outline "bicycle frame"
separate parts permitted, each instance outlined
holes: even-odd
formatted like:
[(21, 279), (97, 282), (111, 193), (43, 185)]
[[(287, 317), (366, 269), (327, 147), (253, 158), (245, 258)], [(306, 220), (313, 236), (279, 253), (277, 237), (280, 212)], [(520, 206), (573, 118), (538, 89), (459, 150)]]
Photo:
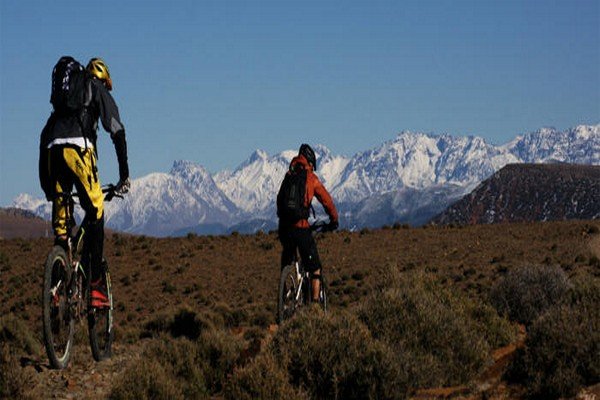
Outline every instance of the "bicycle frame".
[(294, 264), (296, 275), (299, 283), (295, 296), (295, 302), (299, 302), (303, 293), (305, 283), (305, 279), (309, 279), (308, 274), (302, 267), (300, 263), (297, 261), (295, 261)]
[[(76, 225), (74, 214), (75, 199), (79, 195), (76, 193), (68, 192), (60, 195), (65, 199), (67, 239), (67, 245), (66, 252), (68, 265), (71, 271), (67, 286), (70, 310), (71, 316), (77, 320), (83, 319), (88, 311), (87, 302), (87, 293), (89, 289), (89, 283), (88, 281), (91, 270), (89, 255), (84, 252), (86, 227), (87, 227), (87, 218), (84, 219), (79, 226), (75, 235), (71, 234)], [(60, 281), (56, 286), (55, 291), (61, 283)], [(81, 256), (81, 259), (77, 259), (77, 255)]]

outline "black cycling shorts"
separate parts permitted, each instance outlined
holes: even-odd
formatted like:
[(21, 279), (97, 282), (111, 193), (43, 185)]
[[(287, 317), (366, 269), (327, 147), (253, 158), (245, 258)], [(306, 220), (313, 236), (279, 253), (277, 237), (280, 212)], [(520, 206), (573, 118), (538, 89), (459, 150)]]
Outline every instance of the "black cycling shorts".
[(279, 238), (283, 248), (281, 258), (281, 268), (291, 264), (294, 260), (297, 249), (299, 253), (304, 267), (307, 271), (312, 272), (321, 269), (321, 264), (318, 253), (317, 246), (310, 229), (306, 228), (288, 228), (282, 229), (280, 226), (279, 233)]

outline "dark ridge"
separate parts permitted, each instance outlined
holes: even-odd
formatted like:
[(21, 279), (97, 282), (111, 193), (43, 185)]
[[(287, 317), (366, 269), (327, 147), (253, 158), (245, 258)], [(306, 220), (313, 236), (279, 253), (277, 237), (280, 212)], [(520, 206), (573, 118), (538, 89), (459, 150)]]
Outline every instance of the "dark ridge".
[(434, 224), (478, 224), (514, 222), (572, 220), (576, 219), (585, 220), (600, 219), (600, 166), (565, 164), (509, 164), (484, 181), (470, 193), (452, 205), (432, 220)]

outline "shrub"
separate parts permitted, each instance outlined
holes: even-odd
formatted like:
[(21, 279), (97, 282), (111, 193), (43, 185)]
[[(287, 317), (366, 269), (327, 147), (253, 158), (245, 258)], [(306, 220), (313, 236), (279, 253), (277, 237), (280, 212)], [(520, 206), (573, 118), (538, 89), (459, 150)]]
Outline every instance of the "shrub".
[(227, 378), (233, 371), (240, 361), (244, 341), (219, 328), (215, 328), (210, 315), (197, 315), (194, 311), (187, 308), (183, 308), (173, 316), (162, 315), (146, 324), (146, 330), (143, 336), (157, 337), (163, 333), (170, 333), (170, 336), (162, 335), (157, 342), (150, 345), (145, 353), (145, 358), (153, 360), (159, 364), (169, 380), (173, 380), (180, 383), (180, 391), (185, 398), (195, 398), (212, 395), (221, 391)]
[(359, 317), (367, 326), (375, 338), (382, 340), (394, 349), (404, 349), (398, 356), (402, 365), (410, 369), (411, 380), (416, 387), (451, 385), (465, 383), (471, 378), (489, 361), (490, 345), (504, 344), (514, 338), (515, 330), (507, 322), (502, 322), (495, 312), (486, 306), (478, 306), (467, 298), (440, 285), (430, 277), (421, 273), (409, 273), (403, 276), (388, 274), (390, 287), (375, 293), (368, 299), (359, 312)]
[(303, 391), (294, 387), (289, 383), (287, 373), (276, 361), (270, 352), (267, 352), (254, 359), (245, 367), (236, 371), (226, 387), (224, 394), (226, 399), (237, 400), (271, 399), (276, 400), (309, 399), (308, 395)]
[(537, 317), (551, 306), (560, 302), (564, 297), (570, 286), (566, 275), (560, 267), (525, 267), (512, 270), (491, 289), (490, 300), (499, 313), (508, 315), (511, 320), (517, 321), (529, 326)]
[(165, 293), (171, 294), (175, 293), (176, 289), (177, 289), (174, 285), (167, 281), (163, 281), (162, 284), (162, 292)]
[(11, 352), (8, 344), (2, 343), (0, 346), (0, 398), (5, 399), (3, 398), (9, 399), (26, 398), (25, 389), (28, 388), (32, 379), (31, 373), (22, 369), (19, 364), (17, 356)]
[(269, 325), (275, 322), (273, 313), (265, 309), (255, 309), (249, 316), (249, 318), (251, 325), (258, 326), (264, 328), (268, 328)]
[(183, 306), (174, 313), (170, 310), (159, 314), (145, 323), (144, 328), (140, 336), (143, 338), (156, 337), (162, 333), (168, 333), (174, 337), (184, 336), (190, 339), (197, 339), (203, 330), (215, 329), (215, 325), (222, 326), (222, 321), (219, 322), (219, 318), (215, 316), (206, 313), (199, 315), (193, 310), (187, 306)]
[(185, 398), (181, 390), (181, 384), (174, 379), (171, 375), (167, 373), (160, 363), (153, 359), (148, 359), (141, 362), (137, 360), (131, 363), (112, 388), (109, 398), (115, 400), (172, 400), (183, 399)]
[(9, 257), (2, 251), (0, 251), (0, 266), (8, 266), (10, 261), (9, 262)]
[(24, 352), (29, 355), (35, 355), (39, 353), (41, 349), (41, 344), (34, 336), (23, 320), (19, 319), (12, 314), (10, 314), (0, 317), (0, 343), (11, 343), (13, 349), (17, 349)]
[(405, 369), (397, 364), (390, 349), (382, 343), (374, 340), (364, 325), (356, 318), (346, 313), (324, 314), (319, 307), (311, 307), (281, 326), (269, 346), (277, 362), (288, 372), (290, 382), (297, 387), (304, 387), (312, 398), (362, 399), (369, 398), (405, 398), (408, 390), (408, 376)]
[(555, 399), (561, 397), (573, 397), (583, 385), (590, 385), (600, 381), (600, 358), (598, 354), (600, 350), (600, 282), (596, 281), (581, 282), (581, 286), (577, 285), (569, 293), (569, 300), (563, 304), (553, 306), (550, 310), (533, 323), (529, 331), (525, 347), (516, 356), (507, 373), (508, 380), (522, 382), (528, 389), (528, 395), (533, 398)]
[(213, 309), (215, 313), (219, 314), (223, 319), (225, 326), (230, 328), (239, 326), (246, 322), (248, 318), (248, 311), (240, 308), (232, 309), (228, 304), (220, 302), (216, 304)]
[(144, 324), (144, 328), (140, 336), (142, 338), (154, 337), (164, 332), (168, 331), (172, 321), (171, 317), (167, 313), (162, 313), (157, 315), (153, 318)]
[(227, 376), (233, 372), (234, 368), (239, 362), (243, 346), (242, 340), (222, 330), (215, 330), (204, 331), (197, 342), (199, 360), (203, 360), (203, 371), (209, 391), (214, 394), (222, 390)]
[(260, 243), (259, 246), (262, 250), (267, 251), (271, 250), (274, 248), (274, 244), (272, 242), (264, 241)]
[(196, 317), (198, 316), (194, 311), (183, 308), (174, 316), (173, 321), (170, 326), (170, 333), (175, 338), (183, 336), (189, 339), (197, 339), (203, 330), (212, 328), (212, 324), (205, 319)]
[(163, 338), (162, 340), (154, 342), (145, 352), (145, 359), (151, 359), (156, 360), (171, 377), (178, 383), (182, 393), (185, 398), (199, 398), (208, 396), (208, 390), (206, 386), (203, 370), (203, 363), (199, 358), (197, 345), (193, 342), (187, 339), (173, 339)]
[(514, 341), (518, 331), (517, 326), (510, 323), (507, 319), (499, 317), (497, 312), (491, 305), (484, 303), (478, 304), (480, 303), (469, 302), (470, 306), (472, 307), (469, 312), (470, 315), (473, 319), (479, 331), (483, 332), (485, 340), (489, 343), (490, 347), (497, 348), (505, 346)]

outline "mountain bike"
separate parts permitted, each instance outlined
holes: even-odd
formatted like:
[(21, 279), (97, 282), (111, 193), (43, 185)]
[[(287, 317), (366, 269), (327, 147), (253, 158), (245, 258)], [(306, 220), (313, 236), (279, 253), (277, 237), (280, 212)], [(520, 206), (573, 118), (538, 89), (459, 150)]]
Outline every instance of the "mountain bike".
[[(305, 269), (301, 260), (299, 260), (297, 251), (291, 264), (284, 267), (281, 272), (279, 285), (277, 322), (280, 324), (293, 316), (297, 309), (313, 302), (312, 297), (312, 283), (311, 274)], [(326, 282), (323, 275), (323, 271), (321, 271), (320, 278), (319, 303), (324, 310), (327, 311), (327, 291)], [(331, 230), (328, 224), (323, 221), (319, 221), (310, 226), (314, 235)]]
[[(65, 199), (66, 207), (67, 234), (66, 249), (60, 245), (55, 245), (46, 260), (42, 295), (44, 344), (51, 366), (60, 370), (67, 366), (71, 355), (74, 340), (75, 324), (87, 316), (89, 339), (93, 357), (98, 362), (110, 357), (113, 338), (113, 301), (110, 276), (106, 259), (102, 263), (102, 278), (105, 280), (110, 306), (101, 308), (91, 306), (90, 288), (91, 272), (89, 247), (85, 245), (85, 235), (87, 224), (86, 217), (73, 235), (76, 225), (74, 217), (74, 206), (78, 193), (68, 192), (60, 195)], [(116, 185), (103, 186), (102, 191), (105, 195), (105, 201), (109, 201), (116, 197), (123, 197), (116, 192)]]

